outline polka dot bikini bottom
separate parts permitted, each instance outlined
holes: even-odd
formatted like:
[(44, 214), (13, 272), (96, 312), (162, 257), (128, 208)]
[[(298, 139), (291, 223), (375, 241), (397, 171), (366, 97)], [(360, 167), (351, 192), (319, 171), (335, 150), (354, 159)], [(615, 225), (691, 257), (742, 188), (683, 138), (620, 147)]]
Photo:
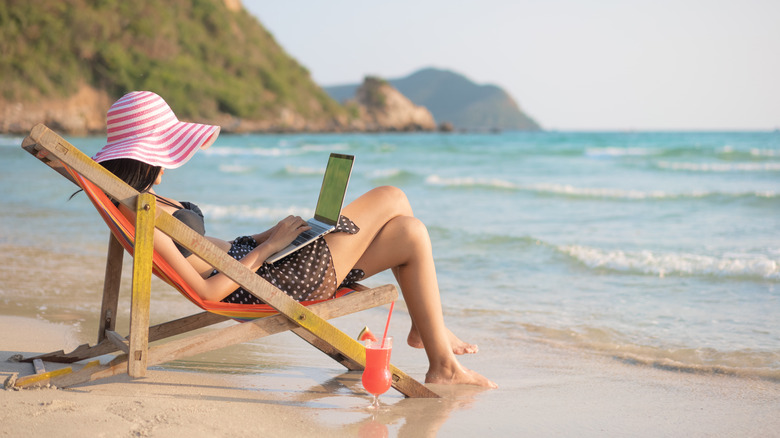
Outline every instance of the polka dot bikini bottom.
[[(314, 242), (286, 257), (272, 264), (263, 264), (256, 273), (298, 301), (325, 299), (331, 297), (337, 289), (336, 276), (331, 254), (325, 239), (319, 239)], [(250, 236), (242, 236), (234, 240), (228, 253), (232, 257), (237, 260), (241, 259), (259, 244)], [(262, 302), (243, 289), (239, 288), (223, 299), (223, 302), (246, 304), (258, 304)], [(351, 234), (359, 233), (359, 228), (345, 216), (341, 216), (334, 232), (345, 232)], [(342, 286), (354, 283), (362, 279), (365, 275), (363, 271), (358, 269), (352, 269), (343, 281)]]

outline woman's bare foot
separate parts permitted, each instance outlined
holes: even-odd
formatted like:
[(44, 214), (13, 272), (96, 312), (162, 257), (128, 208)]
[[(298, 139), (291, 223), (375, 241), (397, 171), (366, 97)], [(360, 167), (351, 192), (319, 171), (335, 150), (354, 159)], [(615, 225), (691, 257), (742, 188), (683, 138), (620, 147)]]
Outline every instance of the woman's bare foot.
[(435, 369), (431, 367), (426, 375), (425, 383), (444, 384), (461, 384), (474, 385), (494, 389), (499, 387), (495, 383), (476, 372), (468, 369), (456, 362), (450, 366), (445, 366)]
[[(454, 354), (458, 355), (469, 354), (473, 354), (478, 352), (478, 346), (474, 344), (470, 344), (462, 341), (448, 329), (447, 329), (449, 340)], [(421, 349), (424, 348), (420, 335), (415, 326), (412, 326), (407, 339), (407, 343), (412, 347)]]

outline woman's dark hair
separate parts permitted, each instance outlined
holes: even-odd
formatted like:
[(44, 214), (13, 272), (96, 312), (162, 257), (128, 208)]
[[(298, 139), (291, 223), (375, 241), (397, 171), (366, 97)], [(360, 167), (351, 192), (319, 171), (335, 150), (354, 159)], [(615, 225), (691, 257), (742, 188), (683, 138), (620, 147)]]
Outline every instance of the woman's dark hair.
[(108, 160), (99, 163), (106, 169), (141, 193), (151, 189), (161, 170), (161, 166), (153, 166), (137, 160), (125, 158)]
[[(158, 176), (161, 170), (161, 166), (154, 166), (132, 159), (123, 158), (121, 159), (107, 160), (99, 163), (106, 169), (135, 189), (140, 192), (148, 191), (152, 187)], [(70, 199), (83, 190), (78, 190), (69, 197)]]

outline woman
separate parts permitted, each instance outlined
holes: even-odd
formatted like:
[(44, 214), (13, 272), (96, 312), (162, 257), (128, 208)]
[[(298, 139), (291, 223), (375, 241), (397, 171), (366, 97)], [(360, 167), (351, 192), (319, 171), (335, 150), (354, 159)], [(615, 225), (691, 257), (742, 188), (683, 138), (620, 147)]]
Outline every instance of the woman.
[[(411, 316), (412, 326), (407, 341), (410, 346), (425, 349), (430, 365), (425, 381), (429, 383), (470, 384), (488, 387), (497, 387), (490, 380), (460, 365), (455, 354), (476, 353), (477, 347), (459, 340), (444, 324), (430, 241), (425, 226), (415, 217), (404, 193), (395, 187), (379, 187), (368, 192), (346, 206), (336, 231), (273, 264), (264, 263), (265, 259), (286, 246), (308, 227), (301, 217), (289, 216), (267, 231), (251, 236), (240, 237), (231, 242), (209, 237), (210, 241), (298, 301), (331, 297), (340, 283), (360, 280), (390, 268), (398, 282)], [(158, 196), (152, 188), (161, 183), (165, 169), (177, 168), (189, 160), (196, 151), (210, 146), (219, 134), (219, 127), (180, 122), (163, 99), (152, 92), (130, 92), (114, 103), (107, 113), (108, 143), (92, 158), (137, 190), (155, 194), (159, 206), (198, 232), (204, 233), (203, 216), (197, 206)], [(239, 288), (237, 284), (173, 241), (157, 229), (154, 238), (154, 248), (201, 297), (207, 300), (246, 303), (256, 302), (256, 298)], [(121, 205), (123, 214), (134, 220), (133, 212)]]

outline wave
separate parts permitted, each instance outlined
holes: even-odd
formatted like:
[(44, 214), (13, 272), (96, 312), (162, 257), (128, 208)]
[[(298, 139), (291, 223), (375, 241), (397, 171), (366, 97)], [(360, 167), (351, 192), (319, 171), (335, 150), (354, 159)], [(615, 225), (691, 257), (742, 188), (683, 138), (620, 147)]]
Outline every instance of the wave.
[(250, 173), (255, 170), (255, 167), (251, 166), (236, 164), (221, 164), (217, 167), (220, 172), (234, 174), (243, 174)]
[[(486, 340), (481, 341), (491, 347), (517, 342), (537, 342), (557, 348), (569, 350), (574, 349), (606, 357), (630, 365), (648, 367), (671, 371), (765, 379), (780, 383), (780, 351), (776, 348), (746, 348), (741, 346), (714, 348), (707, 346), (687, 346), (668, 342), (649, 333), (632, 335), (601, 325), (594, 321), (583, 324), (549, 320), (550, 315), (541, 315), (543, 320), (532, 320), (537, 316), (525, 309), (519, 311), (511, 306), (490, 309), (473, 307), (448, 313), (457, 317), (472, 319), (479, 329), (486, 330)], [(499, 338), (491, 338), (488, 334), (497, 332), (506, 334)], [(485, 321), (492, 322), (485, 327)]]
[(311, 217), (314, 213), (314, 209), (291, 206), (292, 207), (252, 207), (244, 205), (222, 206), (205, 204), (200, 207), (209, 220), (232, 219), (249, 219), (272, 220), (279, 220), (289, 215), (296, 215), (304, 217)]
[(780, 157), (780, 151), (773, 149), (763, 149), (754, 147), (752, 148), (735, 148), (731, 146), (725, 146), (717, 150), (715, 154), (718, 158), (728, 161), (747, 160), (751, 161), (771, 159), (776, 157)]
[(405, 173), (410, 174), (412, 173), (408, 172), (401, 169), (395, 168), (391, 168), (389, 169), (377, 169), (370, 172), (368, 176), (373, 179), (374, 178), (391, 178), (399, 176)]
[(776, 198), (780, 196), (777, 192), (769, 191), (737, 192), (732, 193), (712, 191), (695, 191), (679, 193), (673, 193), (661, 191), (649, 191), (603, 188), (578, 187), (567, 184), (545, 183), (538, 183), (523, 185), (504, 180), (492, 178), (442, 178), (437, 175), (431, 175), (424, 180), (427, 184), (451, 188), (474, 188), (531, 192), (541, 195), (563, 196), (574, 198), (604, 199), (615, 200), (669, 200), (715, 198)]
[(376, 184), (388, 184), (393, 185), (402, 184), (406, 182), (418, 178), (416, 173), (397, 168), (389, 168), (387, 169), (376, 169), (371, 171), (366, 174), (366, 177)]
[[(275, 176), (320, 176), (324, 175), (325, 168), (320, 168), (300, 167), (288, 165), (275, 173)], [(256, 166), (241, 164), (234, 164), (220, 164), (218, 167), (219, 171), (224, 173), (239, 174), (243, 174), (250, 173), (256, 170)]]
[(223, 146), (219, 147), (213, 146), (201, 152), (208, 155), (224, 157), (235, 156), (260, 156), (273, 157), (297, 155), (302, 153), (302, 150), (281, 148), (268, 148), (246, 147), (248, 148)]
[(751, 156), (756, 157), (780, 157), (780, 151), (776, 150), (766, 149), (762, 149), (752, 148), (749, 152)]
[[(638, 158), (645, 157), (664, 158), (683, 157), (705, 159), (715, 159), (727, 161), (746, 161), (750, 163), (770, 160), (780, 157), (780, 150), (776, 149), (753, 147), (738, 147), (727, 145), (721, 147), (705, 146), (694, 144), (677, 146), (665, 145), (654, 145), (645, 147), (629, 146), (613, 146), (587, 147), (583, 149), (549, 150), (550, 155), (581, 155), (591, 158)], [(548, 151), (539, 149), (539, 153), (545, 155)]]
[(323, 176), (326, 168), (301, 167), (287, 165), (281, 173), (288, 176)]
[(594, 198), (634, 200), (657, 199), (673, 199), (681, 197), (703, 197), (705, 193), (692, 193), (687, 195), (673, 194), (661, 191), (645, 191), (604, 188), (582, 188), (564, 184), (539, 183), (528, 186), (527, 189), (541, 194), (563, 195), (569, 197)]
[(777, 192), (767, 191), (726, 192), (712, 191), (694, 191), (678, 193), (673, 193), (662, 191), (648, 191), (602, 188), (583, 188), (562, 184), (539, 183), (528, 186), (524, 188), (541, 194), (558, 195), (579, 198), (596, 198), (616, 200), (682, 200), (716, 198), (738, 199), (743, 198), (776, 198), (780, 196)]
[(759, 378), (774, 381), (780, 381), (780, 353), (773, 351), (738, 350), (732, 351), (722, 351), (711, 348), (675, 348), (646, 345), (629, 341), (615, 331), (592, 327), (580, 327), (565, 329), (551, 328), (527, 323), (521, 325), (526, 333), (534, 340), (559, 347), (570, 347), (582, 349), (609, 356), (616, 360), (632, 365), (645, 366), (671, 371)]
[(345, 151), (350, 149), (350, 145), (346, 143), (333, 143), (331, 144), (304, 144), (300, 145), (301, 149), (308, 152), (324, 152), (341, 151)]
[(719, 163), (708, 163), (660, 161), (655, 164), (659, 169), (678, 171), (701, 172), (773, 172), (780, 171), (780, 163), (776, 162), (759, 162)]
[(655, 148), (623, 147), (598, 147), (596, 148), (586, 148), (584, 155), (590, 157), (614, 157), (637, 156), (651, 156), (664, 154), (664, 150)]
[(763, 254), (746, 254), (724, 255), (719, 257), (684, 253), (660, 253), (647, 250), (637, 251), (607, 250), (577, 245), (557, 246), (557, 250), (575, 259), (589, 268), (598, 269), (605, 269), (618, 272), (646, 274), (662, 277), (669, 275), (686, 276), (709, 276), (731, 278), (742, 278), (762, 280), (780, 280), (780, 259), (775, 259)]
[(456, 188), (461, 187), (486, 188), (491, 189), (516, 190), (521, 190), (522, 186), (517, 185), (517, 184), (499, 179), (481, 178), (466, 177), (458, 178), (442, 178), (437, 175), (429, 175), (425, 181), (427, 184), (447, 187), (452, 187)]

